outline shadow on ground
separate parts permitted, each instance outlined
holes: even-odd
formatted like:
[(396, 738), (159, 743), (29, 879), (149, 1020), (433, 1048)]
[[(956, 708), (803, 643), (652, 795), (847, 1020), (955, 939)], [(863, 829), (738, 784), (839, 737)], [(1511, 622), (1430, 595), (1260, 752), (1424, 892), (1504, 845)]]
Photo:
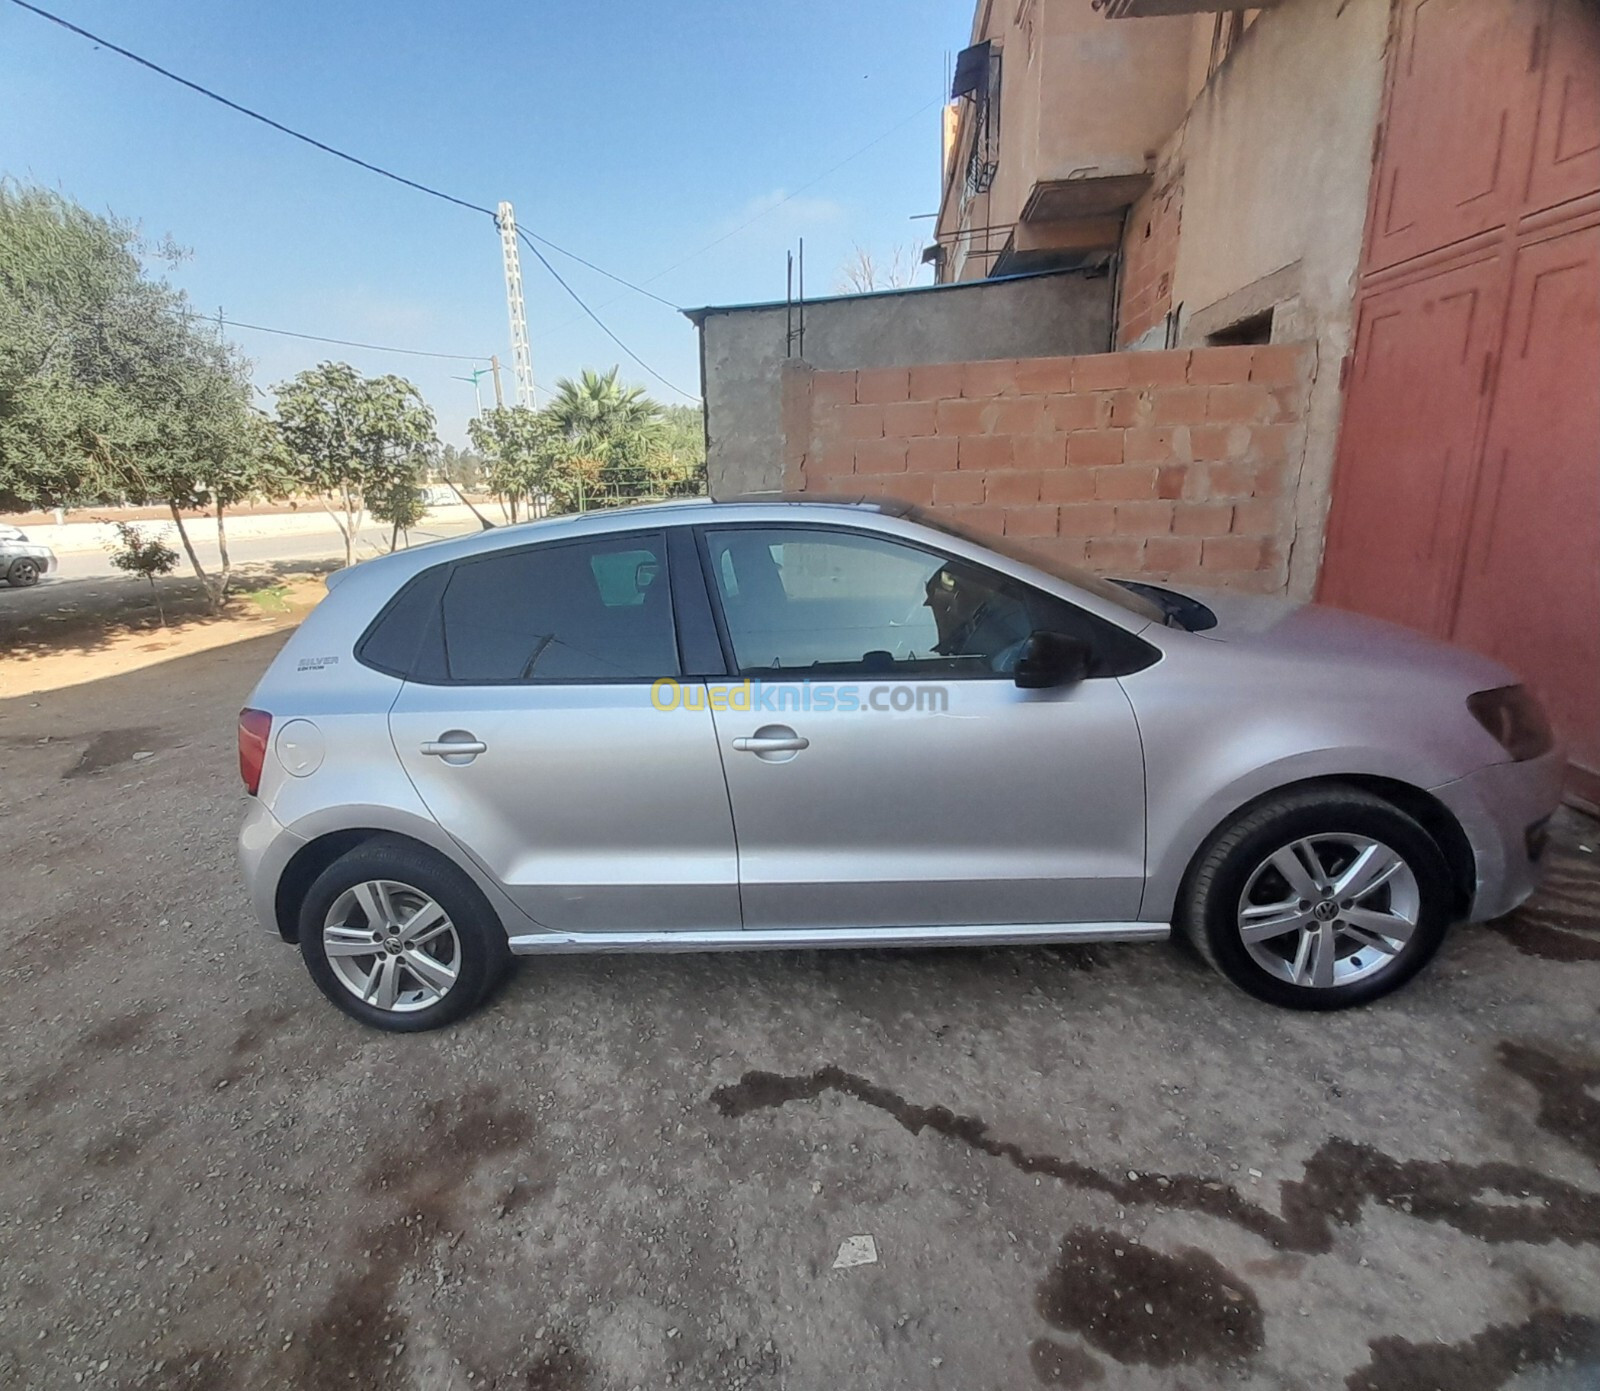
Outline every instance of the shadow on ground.
[(88, 653), (103, 650), (116, 636), (132, 632), (168, 636), (249, 612), (251, 605), (268, 610), (285, 605), (273, 592), (292, 579), (323, 576), (337, 566), (331, 561), (312, 559), (248, 565), (235, 571), (228, 604), (222, 614), (211, 614), (204, 586), (192, 576), (172, 576), (156, 581), (160, 588), (159, 607), (147, 582), (123, 577), (46, 580), (31, 590), (16, 591), (30, 607), (26, 614), (7, 610), (14, 593), (0, 585), (0, 657), (25, 659), (60, 652)]

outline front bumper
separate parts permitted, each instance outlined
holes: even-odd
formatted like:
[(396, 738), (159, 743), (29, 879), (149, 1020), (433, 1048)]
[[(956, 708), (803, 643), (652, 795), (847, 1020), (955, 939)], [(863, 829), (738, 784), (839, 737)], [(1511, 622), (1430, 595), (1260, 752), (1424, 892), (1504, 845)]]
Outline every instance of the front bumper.
[(284, 869), (297, 851), (308, 842), (288, 829), (257, 799), (251, 798), (238, 836), (238, 858), (252, 907), (262, 927), (275, 936), (281, 937), (276, 910), (277, 888)]
[(1476, 886), (1467, 920), (1475, 923), (1503, 916), (1522, 904), (1538, 887), (1540, 838), (1535, 830), (1555, 812), (1561, 800), (1565, 763), (1565, 752), (1558, 747), (1535, 759), (1493, 764), (1430, 791), (1457, 819), (1472, 846), (1476, 869)]

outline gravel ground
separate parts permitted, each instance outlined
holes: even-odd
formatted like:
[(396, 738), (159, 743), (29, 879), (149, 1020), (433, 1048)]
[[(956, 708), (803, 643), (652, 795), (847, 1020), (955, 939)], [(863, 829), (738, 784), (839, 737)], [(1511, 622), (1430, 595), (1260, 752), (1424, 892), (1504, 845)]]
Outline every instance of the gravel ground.
[[(400, 1039), (362, 1030), (317, 997), (294, 952), (254, 927), (234, 867), (234, 714), (283, 635), (272, 633), (49, 692), (1, 699), (0, 941), (0, 1386), (174, 1388), (875, 1388), (1131, 1387), (1577, 1388), (1600, 1379), (1600, 847), (1593, 822), (1563, 818), (1545, 894), (1512, 921), (1456, 933), (1430, 971), (1395, 999), (1335, 1017), (1296, 1016), (1253, 1003), (1174, 948), (727, 955), (527, 962), (489, 1009), (450, 1031)], [(847, 1244), (874, 1261), (833, 1269), (842, 1244)]]

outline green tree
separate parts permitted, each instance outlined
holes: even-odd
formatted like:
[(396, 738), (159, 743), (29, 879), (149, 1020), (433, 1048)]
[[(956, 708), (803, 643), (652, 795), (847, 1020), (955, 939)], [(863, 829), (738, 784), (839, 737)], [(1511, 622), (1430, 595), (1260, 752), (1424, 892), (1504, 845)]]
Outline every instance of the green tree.
[(619, 368), (615, 366), (603, 374), (585, 367), (577, 380), (563, 378), (557, 379), (555, 395), (545, 409), (550, 418), (572, 439), (587, 438), (597, 442), (622, 440), (659, 433), (664, 409), (640, 387), (625, 386), (619, 382)]
[(396, 550), (400, 533), (406, 532), (409, 546), (409, 530), (421, 522), (428, 511), (423, 494), (423, 482), (428, 462), (427, 454), (418, 450), (411, 469), (398, 474), (368, 493), (367, 508), (375, 520), (389, 524), (391, 528), (389, 552)]
[(119, 413), (113, 392), (127, 365), (147, 355), (145, 340), (161, 317), (163, 295), (144, 276), (132, 227), (95, 216), (57, 193), (0, 180), (0, 507), (63, 506), (114, 495), (114, 483), (104, 470), (95, 444), (104, 425)]
[(665, 408), (642, 389), (621, 384), (618, 366), (604, 373), (584, 368), (578, 379), (558, 378), (555, 395), (544, 411), (557, 426), (573, 457), (597, 476), (604, 501), (630, 501), (664, 492), (673, 467)]
[[(53, 192), (0, 181), (0, 506), (55, 506), (115, 499), (166, 503), (214, 611), (225, 601), (229, 576), (224, 519), (225, 507), (272, 486), (259, 430), (250, 423), (248, 364), (191, 307), (184, 294), (146, 273), (140, 252), (171, 262), (182, 256), (173, 246), (148, 247), (128, 224), (97, 216)], [(181, 511), (214, 505), (223, 562), (218, 576), (206, 575), (189, 536)]]
[(663, 408), (663, 433), (662, 468), (657, 480), (663, 492), (670, 495), (704, 495), (706, 488), (706, 428), (703, 405), (670, 405)]
[(114, 522), (117, 540), (108, 546), (112, 565), (136, 578), (144, 578), (149, 584), (158, 609), (162, 626), (166, 626), (163, 606), (155, 582), (156, 577), (168, 575), (177, 564), (178, 556), (158, 535), (146, 537), (135, 524), (124, 521)]
[(541, 503), (555, 513), (578, 510), (592, 498), (599, 483), (599, 464), (588, 456), (582, 442), (572, 439), (548, 409), (539, 411), (518, 406), (492, 409), (469, 422), (469, 435), (486, 458), (489, 490), (502, 500), (514, 523), (523, 508), (531, 517)]
[(426, 452), (436, 444), (434, 416), (410, 381), (390, 375), (367, 379), (348, 364), (325, 362), (276, 387), (279, 432), (293, 459), (296, 479), (321, 496), (345, 539), (346, 565), (353, 564), (355, 540), (368, 499), (390, 495), (408, 479), (419, 479)]
[(550, 422), (539, 413), (523, 406), (493, 408), (468, 421), (468, 432), (473, 444), (486, 460), (486, 479), (488, 488), (506, 507), (513, 523), (518, 519), (519, 508), (530, 505), (541, 490), (551, 427)]
[(441, 452), (438, 465), (438, 474), (440, 481), (448, 483), (459, 492), (475, 490), (483, 484), (486, 471), (486, 461), (477, 448), (462, 450), (446, 443)]

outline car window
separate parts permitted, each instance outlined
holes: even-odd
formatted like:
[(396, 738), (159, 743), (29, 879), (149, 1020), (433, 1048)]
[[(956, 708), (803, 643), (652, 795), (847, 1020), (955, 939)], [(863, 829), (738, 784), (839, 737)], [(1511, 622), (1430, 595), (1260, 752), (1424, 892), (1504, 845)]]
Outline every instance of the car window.
[(587, 542), (546, 545), (458, 563), (442, 598), (444, 667), (451, 681), (471, 683), (649, 680), (680, 674), (666, 574), (664, 537), (657, 533)]
[(1118, 583), (1090, 573), (1061, 561), (1028, 541), (973, 531), (947, 516), (916, 506), (907, 506), (902, 512), (906, 517), (930, 528), (978, 545), (1039, 569), (1149, 622), (1161, 623), (1166, 618), (1161, 606), (1145, 596), (1129, 590)]
[(711, 564), (736, 665), (745, 676), (778, 671), (829, 675), (1010, 676), (1024, 640), (1036, 629), (1063, 632), (1101, 647), (1107, 625), (1069, 604), (978, 565), (890, 539), (822, 528), (717, 528), (707, 533)]
[(439, 604), (449, 573), (449, 565), (441, 565), (414, 576), (389, 603), (357, 646), (356, 655), (364, 664), (395, 676), (408, 677), (415, 674), (419, 652), (430, 635), (435, 632)]

